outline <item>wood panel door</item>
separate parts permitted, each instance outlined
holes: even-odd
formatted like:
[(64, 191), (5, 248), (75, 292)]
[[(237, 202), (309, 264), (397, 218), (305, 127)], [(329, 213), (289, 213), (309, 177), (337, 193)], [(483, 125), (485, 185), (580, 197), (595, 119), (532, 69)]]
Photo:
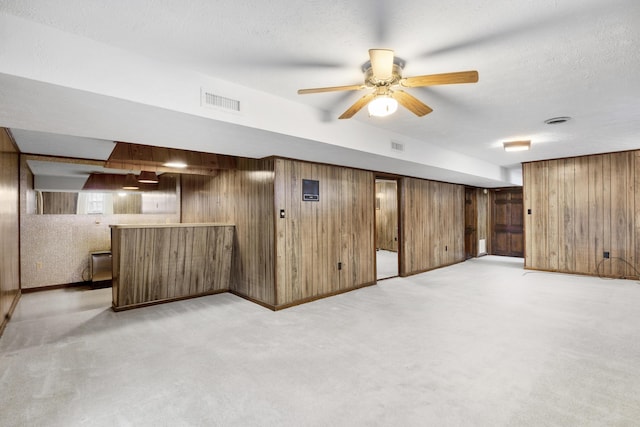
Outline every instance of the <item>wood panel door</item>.
[(491, 242), (491, 254), (496, 255), (519, 257), (524, 257), (523, 212), (523, 193), (521, 188), (494, 190), (493, 197), (491, 223), (492, 227)]
[(465, 190), (465, 235), (464, 239), (465, 259), (476, 257), (478, 253), (477, 243), (478, 245), (477, 220), (477, 210), (476, 191), (474, 188), (466, 187)]

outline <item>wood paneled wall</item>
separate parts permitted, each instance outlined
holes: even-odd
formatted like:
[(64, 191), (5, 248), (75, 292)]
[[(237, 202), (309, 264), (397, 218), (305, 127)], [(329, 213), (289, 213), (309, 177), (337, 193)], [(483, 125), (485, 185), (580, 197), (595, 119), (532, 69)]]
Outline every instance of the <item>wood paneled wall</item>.
[(77, 214), (78, 196), (78, 192), (42, 192), (42, 214)]
[[(526, 251), (525, 268), (613, 277), (637, 277), (637, 261), (640, 255), (640, 172), (640, 150), (528, 163), (523, 164)], [(605, 260), (604, 252), (609, 252), (610, 258)], [(531, 209), (531, 214), (527, 214), (527, 209)]]
[(113, 198), (113, 214), (138, 214), (142, 213), (142, 193), (137, 193), (131, 192), (122, 197), (116, 194)]
[(398, 204), (397, 191), (397, 182), (386, 180), (376, 180), (375, 188), (376, 198), (376, 210), (375, 214), (376, 230), (376, 248), (397, 252), (398, 250), (398, 215), (397, 208)]
[(0, 335), (1, 335), (20, 295), (19, 259), (19, 156), (8, 133), (4, 128), (0, 128), (0, 268)]
[(189, 297), (211, 294), (228, 290), (230, 281), (234, 226), (197, 224), (193, 226), (175, 225), (112, 226), (113, 294), (113, 309), (118, 310)]
[[(275, 205), (278, 216), (276, 220), (276, 260), (277, 306), (281, 307), (375, 283), (374, 210), (374, 176), (372, 172), (333, 166), (281, 159), (275, 161)], [(319, 180), (319, 201), (302, 201), (302, 179)], [(280, 210), (284, 210), (284, 218), (280, 218)]]
[(459, 262), (464, 261), (464, 186), (411, 178), (403, 178), (400, 185), (401, 199), (400, 223), (402, 236), (401, 267), (400, 275), (404, 276), (418, 273)]
[(150, 191), (143, 191), (141, 195), (141, 214), (148, 214), (177, 213), (179, 204), (178, 198), (180, 193), (179, 185), (180, 175), (176, 174), (163, 173), (159, 176), (159, 180), (157, 184), (147, 184), (153, 187)]
[(219, 222), (235, 224), (236, 228), (230, 289), (239, 294), (271, 306), (275, 306), (274, 251), (274, 163), (272, 159), (262, 160), (238, 159), (238, 170), (221, 170), (217, 176), (182, 175), (182, 223)]

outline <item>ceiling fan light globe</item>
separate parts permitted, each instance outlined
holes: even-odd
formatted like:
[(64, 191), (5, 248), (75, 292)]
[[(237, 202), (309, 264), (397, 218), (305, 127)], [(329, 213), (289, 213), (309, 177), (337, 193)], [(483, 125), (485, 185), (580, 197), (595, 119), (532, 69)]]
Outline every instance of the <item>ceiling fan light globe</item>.
[(367, 108), (370, 116), (380, 117), (384, 117), (392, 114), (396, 111), (398, 106), (398, 102), (394, 99), (388, 96), (378, 96), (368, 104)]

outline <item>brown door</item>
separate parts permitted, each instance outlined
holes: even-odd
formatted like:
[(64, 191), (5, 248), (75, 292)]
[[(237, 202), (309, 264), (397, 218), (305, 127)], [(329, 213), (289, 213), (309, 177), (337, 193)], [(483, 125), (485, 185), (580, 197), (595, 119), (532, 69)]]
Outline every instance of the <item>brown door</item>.
[(477, 245), (478, 241), (477, 234), (477, 212), (476, 189), (467, 187), (465, 190), (465, 259), (476, 257), (478, 253)]
[(497, 190), (492, 193), (493, 197), (491, 222), (492, 227), (491, 254), (496, 255), (522, 257), (524, 256), (523, 224), (523, 197), (522, 188), (505, 189)]

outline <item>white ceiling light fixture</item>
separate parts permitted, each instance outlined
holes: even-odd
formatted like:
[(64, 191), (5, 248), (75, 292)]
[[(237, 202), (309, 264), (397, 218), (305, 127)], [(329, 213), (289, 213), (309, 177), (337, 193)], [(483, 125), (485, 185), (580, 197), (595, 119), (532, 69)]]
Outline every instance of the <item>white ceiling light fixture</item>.
[(508, 152), (525, 151), (529, 150), (531, 145), (531, 141), (527, 140), (522, 140), (524, 141), (516, 141), (504, 142), (503, 145), (505, 151)]
[(396, 111), (399, 103), (388, 95), (378, 95), (375, 99), (370, 102), (367, 107), (370, 116), (381, 117), (388, 116), (392, 114)]
[(173, 168), (180, 168), (182, 169), (187, 167), (187, 164), (183, 162), (179, 161), (173, 161), (165, 163), (164, 162), (163, 166)]

